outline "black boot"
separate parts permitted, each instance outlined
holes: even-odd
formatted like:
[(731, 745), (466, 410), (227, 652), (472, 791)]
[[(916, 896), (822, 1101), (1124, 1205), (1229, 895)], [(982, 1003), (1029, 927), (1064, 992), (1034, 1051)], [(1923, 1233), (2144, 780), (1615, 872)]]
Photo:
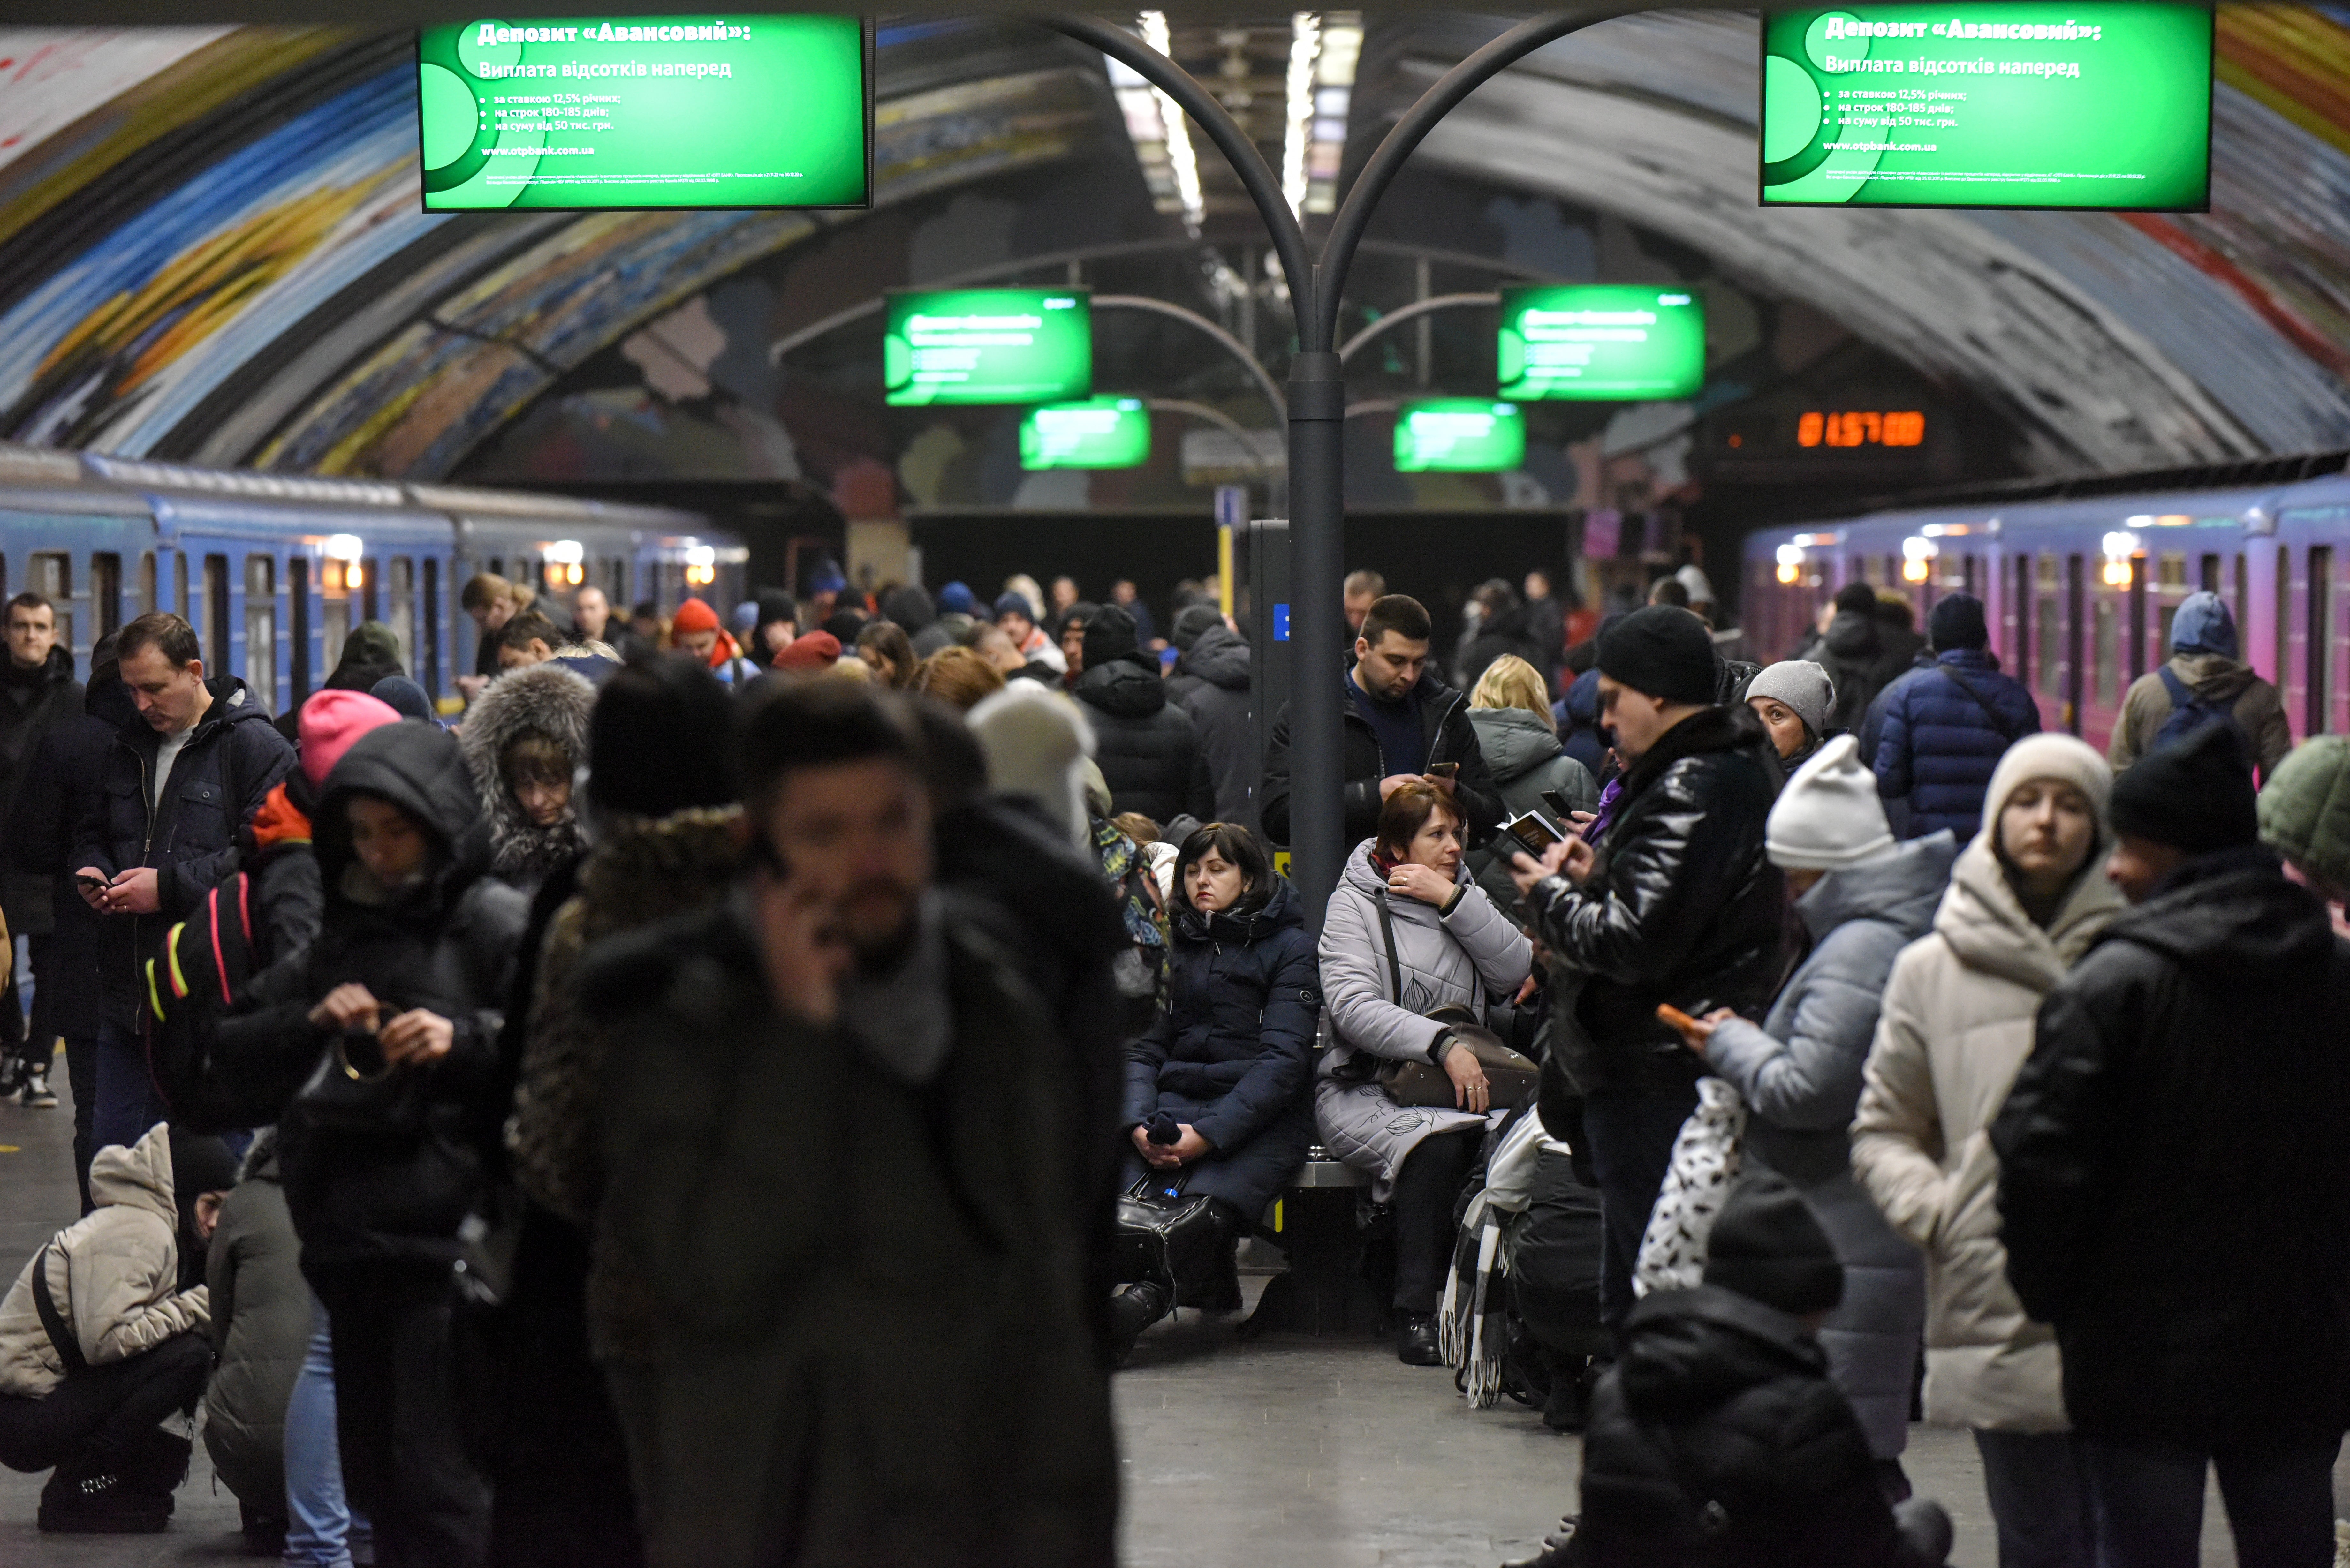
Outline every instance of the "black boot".
[(167, 1516), (173, 1511), (175, 1490), (187, 1477), (192, 1452), (192, 1441), (158, 1427), (142, 1434), (117, 1467), (127, 1485), (159, 1501)]
[(1562, 1519), (1560, 1530), (1545, 1537), (1541, 1551), (1530, 1557), (1503, 1563), (1501, 1568), (1582, 1568), (1587, 1561), (1587, 1553), (1578, 1542), (1579, 1531), (1577, 1519), (1571, 1516)]
[(1141, 1334), (1169, 1312), (1173, 1304), (1173, 1293), (1165, 1282), (1156, 1280), (1145, 1280), (1125, 1285), (1114, 1293), (1110, 1305), (1111, 1344), (1116, 1366), (1124, 1366)]
[(1238, 1209), (1221, 1199), (1209, 1200), (1204, 1232), (1177, 1258), (1175, 1305), (1225, 1313), (1238, 1310), (1243, 1305), (1236, 1266), (1236, 1247), (1250, 1227)]
[(117, 1469), (99, 1459), (79, 1456), (58, 1466), (41, 1493), (37, 1512), (38, 1530), (53, 1533), (154, 1533), (167, 1529), (171, 1511), (168, 1496), (161, 1498), (127, 1481)]
[(1399, 1311), (1397, 1314), (1399, 1359), (1406, 1365), (1425, 1366), (1442, 1365), (1437, 1318), (1435, 1313)]

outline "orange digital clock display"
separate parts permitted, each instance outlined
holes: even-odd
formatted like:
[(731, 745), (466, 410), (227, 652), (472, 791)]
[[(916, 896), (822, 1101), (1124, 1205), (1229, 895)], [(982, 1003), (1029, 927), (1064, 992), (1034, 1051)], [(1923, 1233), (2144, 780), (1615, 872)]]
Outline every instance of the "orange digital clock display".
[(1833, 411), (1807, 410), (1799, 415), (1796, 434), (1798, 444), (1806, 448), (1823, 445), (1846, 448), (1867, 446), (1914, 447), (1923, 443), (1926, 416), (1920, 411)]

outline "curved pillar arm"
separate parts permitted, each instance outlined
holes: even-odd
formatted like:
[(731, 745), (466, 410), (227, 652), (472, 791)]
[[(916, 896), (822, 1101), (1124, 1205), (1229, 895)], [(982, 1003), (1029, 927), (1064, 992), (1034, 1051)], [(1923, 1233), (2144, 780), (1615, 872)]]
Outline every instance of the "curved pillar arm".
[(1342, 364), (1367, 344), (1396, 327), (1440, 310), (1482, 306), (1497, 307), (1502, 300), (1499, 293), (1466, 293), (1434, 296), (1404, 306), (1371, 323), (1338, 348), (1337, 352)]

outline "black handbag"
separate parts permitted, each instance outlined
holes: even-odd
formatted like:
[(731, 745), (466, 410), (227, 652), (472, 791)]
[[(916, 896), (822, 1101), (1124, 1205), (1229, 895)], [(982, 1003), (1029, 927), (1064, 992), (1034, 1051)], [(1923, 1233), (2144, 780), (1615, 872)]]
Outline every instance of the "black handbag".
[(1203, 1278), (1217, 1265), (1216, 1251), (1226, 1239), (1211, 1210), (1212, 1199), (1183, 1191), (1191, 1172), (1187, 1170), (1165, 1176), (1149, 1171), (1121, 1196), (1118, 1205), (1113, 1259), (1119, 1282), (1156, 1281), (1173, 1292), (1180, 1282)]
[[(1540, 1066), (1531, 1058), (1513, 1049), (1481, 1022), (1477, 1010), (1460, 1002), (1433, 1009), (1426, 1016), (1447, 1024), (1452, 1042), (1470, 1050), (1486, 1072), (1491, 1109), (1512, 1110), (1533, 1096), (1539, 1083)], [(1456, 1088), (1447, 1072), (1432, 1063), (1390, 1060), (1380, 1064), (1375, 1078), (1388, 1096), (1399, 1106), (1456, 1109)], [(1376, 901), (1388, 964), (1391, 1002), (1401, 1008), (1400, 966), (1388, 905), (1383, 895)]]
[(417, 1074), (384, 1062), (373, 1035), (363, 1031), (346, 1031), (338, 1035), (296, 1097), (295, 1107), (301, 1119), (314, 1128), (340, 1132), (418, 1135), (424, 1130), (426, 1104)]

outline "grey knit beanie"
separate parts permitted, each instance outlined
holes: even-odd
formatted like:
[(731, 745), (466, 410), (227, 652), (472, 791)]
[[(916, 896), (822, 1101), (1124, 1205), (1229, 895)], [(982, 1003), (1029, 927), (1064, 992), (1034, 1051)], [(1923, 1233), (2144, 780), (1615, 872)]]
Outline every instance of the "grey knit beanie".
[(1802, 717), (1814, 739), (1823, 734), (1835, 702), (1835, 691), (1832, 680), (1823, 666), (1811, 660), (1786, 660), (1768, 666), (1753, 677), (1746, 691), (1747, 699), (1769, 698), (1780, 701)]

